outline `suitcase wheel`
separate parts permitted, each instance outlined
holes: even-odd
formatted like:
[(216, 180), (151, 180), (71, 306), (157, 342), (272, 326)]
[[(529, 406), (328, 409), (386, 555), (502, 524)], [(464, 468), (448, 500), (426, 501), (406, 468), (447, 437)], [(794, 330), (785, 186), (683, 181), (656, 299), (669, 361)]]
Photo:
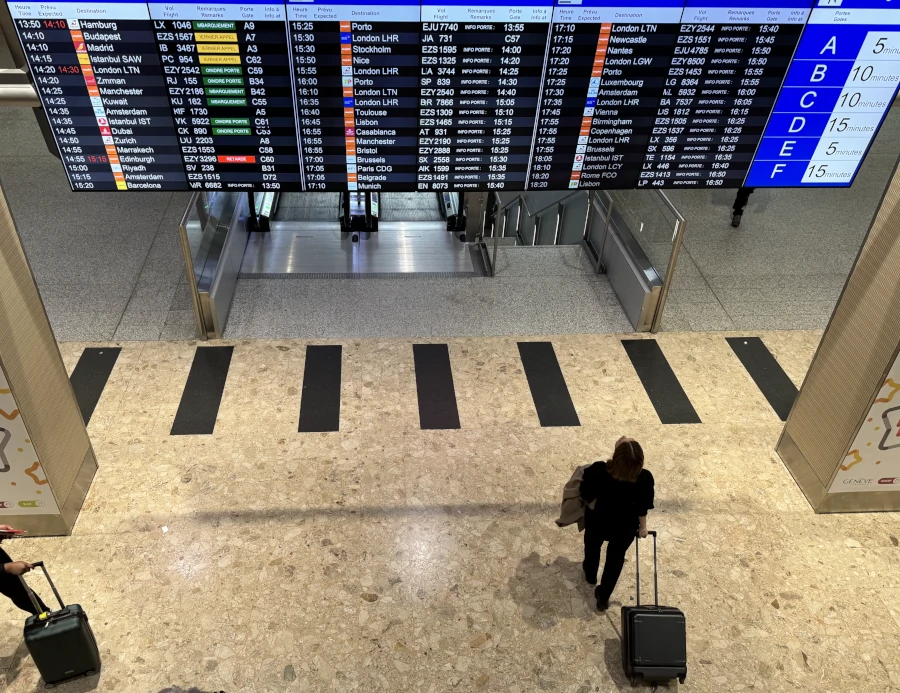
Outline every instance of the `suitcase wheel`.
[(632, 677), (631, 680), (631, 685), (632, 687), (636, 687), (637, 683), (637, 681), (636, 677)]
[(84, 676), (86, 677), (90, 677), (95, 675), (95, 670), (88, 670), (85, 674)]
[(45, 683), (44, 686), (45, 689), (50, 689), (54, 688), (55, 684), (49, 683)]
[(679, 681), (682, 685), (685, 683), (686, 677), (687, 676), (683, 675), (679, 677)]

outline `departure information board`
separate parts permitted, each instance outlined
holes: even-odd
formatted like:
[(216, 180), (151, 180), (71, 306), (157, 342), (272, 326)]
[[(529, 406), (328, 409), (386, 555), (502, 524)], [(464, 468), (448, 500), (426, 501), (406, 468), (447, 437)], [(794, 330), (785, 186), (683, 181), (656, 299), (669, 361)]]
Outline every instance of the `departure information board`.
[(895, 96), (900, 82), (900, 0), (514, 0), (476, 1), (389, 0), (390, 4), (368, 5), (355, 0), (247, 0), (243, 2), (7, 0), (73, 190), (441, 191), (605, 188), (774, 187), (850, 186)]

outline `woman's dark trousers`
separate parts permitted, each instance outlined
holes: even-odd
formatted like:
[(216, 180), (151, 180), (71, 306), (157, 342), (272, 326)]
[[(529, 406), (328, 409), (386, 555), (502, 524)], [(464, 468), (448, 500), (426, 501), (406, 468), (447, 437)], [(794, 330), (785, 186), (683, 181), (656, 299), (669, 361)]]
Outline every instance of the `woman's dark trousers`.
[(600, 583), (596, 591), (597, 598), (601, 601), (608, 601), (616, 585), (624, 565), (625, 555), (635, 538), (634, 534), (611, 533), (605, 532), (600, 528), (587, 525), (584, 534), (585, 557), (583, 567), (587, 581), (592, 584), (596, 584), (600, 561), (602, 543), (607, 542), (606, 557)]

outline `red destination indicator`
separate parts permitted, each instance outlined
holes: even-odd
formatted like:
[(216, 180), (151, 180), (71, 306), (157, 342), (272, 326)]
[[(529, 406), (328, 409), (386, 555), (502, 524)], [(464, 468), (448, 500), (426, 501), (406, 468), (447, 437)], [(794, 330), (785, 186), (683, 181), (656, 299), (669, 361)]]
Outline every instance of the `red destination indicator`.
[(255, 163), (255, 156), (233, 155), (219, 155), (217, 158), (218, 163)]

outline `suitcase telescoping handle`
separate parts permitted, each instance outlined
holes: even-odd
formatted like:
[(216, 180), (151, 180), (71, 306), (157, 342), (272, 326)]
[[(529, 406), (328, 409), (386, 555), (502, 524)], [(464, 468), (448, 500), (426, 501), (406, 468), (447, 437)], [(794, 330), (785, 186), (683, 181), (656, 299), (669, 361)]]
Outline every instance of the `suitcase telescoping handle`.
[[(40, 567), (42, 570), (56, 598), (60, 605), (61, 609), (65, 609), (66, 607), (54, 584), (47, 571), (43, 561), (39, 561), (32, 564), (35, 568)], [(23, 576), (18, 576), (30, 598), (36, 612), (41, 613), (41, 608), (33, 592), (25, 582)]]
[[(654, 593), (654, 605), (658, 607), (658, 583), (657, 560), (657, 531), (651, 530), (647, 533), (653, 537)], [(636, 539), (635, 543), (636, 549), (636, 572), (637, 578), (636, 582), (637, 588), (637, 598), (636, 602), (639, 607), (641, 603), (640, 598), (640, 583), (639, 552), (640, 534), (636, 532)]]

